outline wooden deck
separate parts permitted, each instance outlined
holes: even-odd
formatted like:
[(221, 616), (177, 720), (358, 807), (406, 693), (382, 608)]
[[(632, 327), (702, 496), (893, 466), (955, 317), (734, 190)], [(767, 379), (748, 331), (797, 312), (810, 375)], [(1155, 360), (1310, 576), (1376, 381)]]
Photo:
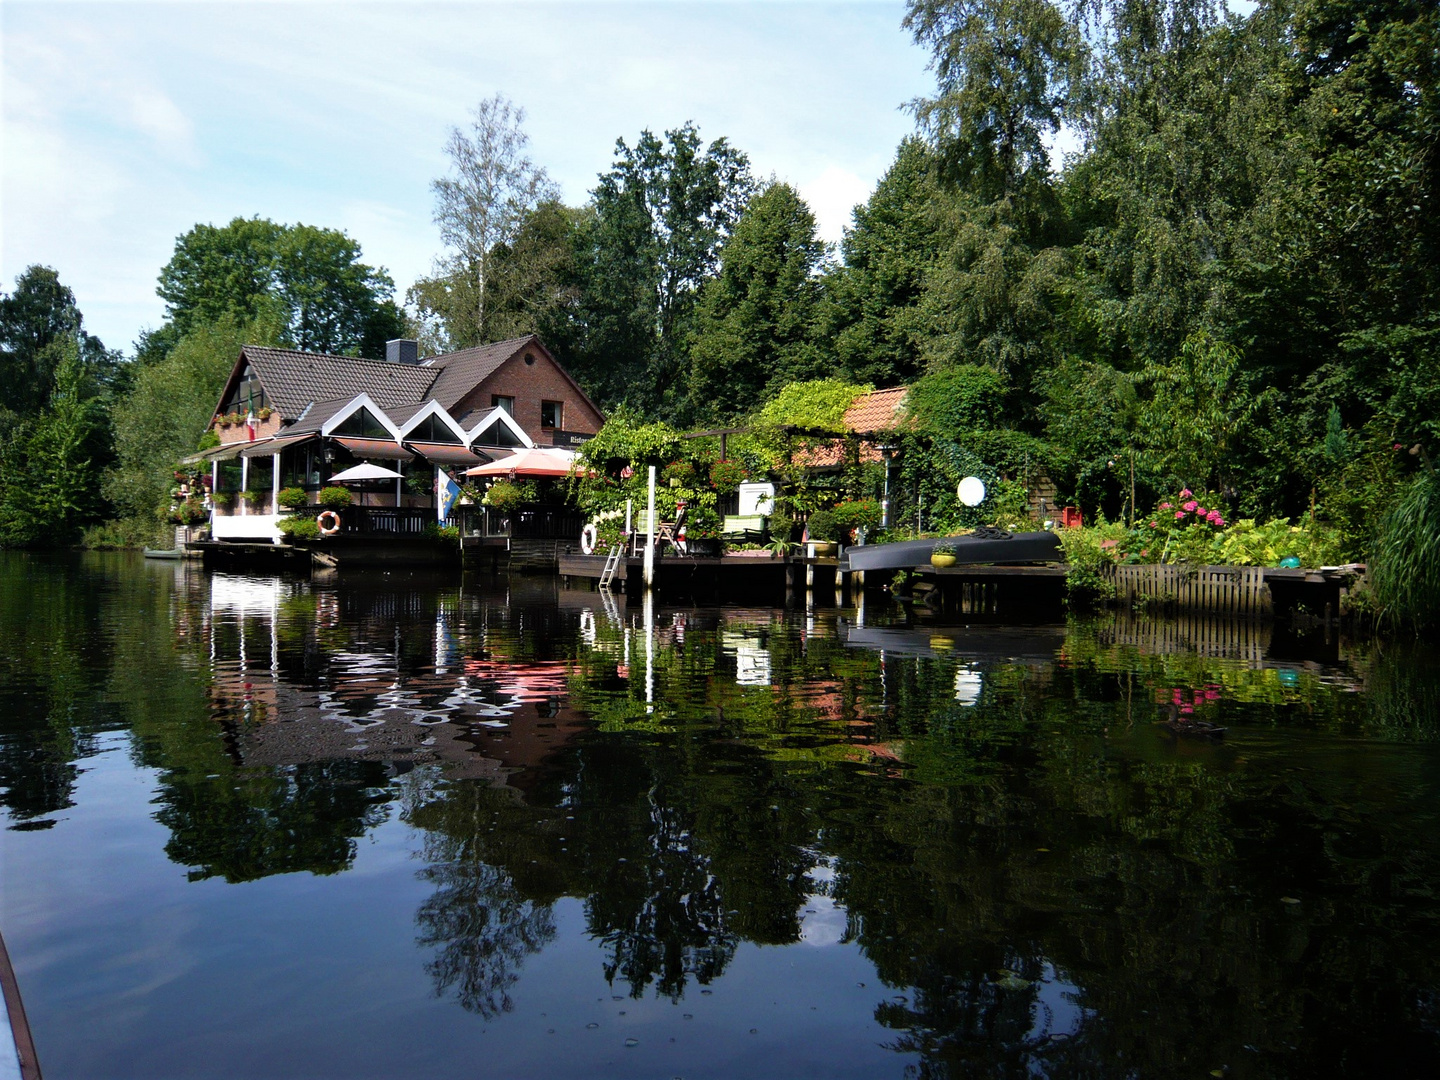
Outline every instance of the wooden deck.
[[(746, 570), (782, 569), (810, 565), (826, 565), (834, 568), (838, 559), (807, 559), (799, 557), (763, 558), (734, 555), (726, 556), (694, 557), (667, 555), (655, 561), (656, 571), (706, 567), (715, 569)], [(606, 555), (560, 554), (558, 558), (559, 573), (564, 576), (599, 580), (606, 561)], [(643, 557), (631, 556), (622, 562), (626, 570), (643, 572), (644, 561)]]

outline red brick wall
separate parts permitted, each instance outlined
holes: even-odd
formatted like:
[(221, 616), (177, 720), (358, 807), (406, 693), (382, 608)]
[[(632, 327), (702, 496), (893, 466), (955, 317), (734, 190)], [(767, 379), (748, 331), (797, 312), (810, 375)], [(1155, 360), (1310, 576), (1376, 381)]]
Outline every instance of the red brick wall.
[[(222, 444), (250, 441), (246, 425), (243, 422), (237, 425), (219, 425), (212, 422), (212, 426), (218, 435)], [(280, 415), (276, 412), (264, 421), (257, 420), (255, 426), (255, 439), (265, 438), (279, 433), (281, 425)]]
[(591, 434), (598, 432), (603, 420), (600, 414), (585, 402), (559, 368), (541, 352), (527, 350), (536, 359), (533, 365), (525, 365), (523, 353), (511, 359), (462, 399), (451, 412), (458, 417), (474, 409), (489, 409), (494, 395), (514, 397), (513, 415), (518, 424), (539, 445), (550, 445), (552, 431), (541, 427), (541, 403), (546, 400), (563, 402), (563, 430)]

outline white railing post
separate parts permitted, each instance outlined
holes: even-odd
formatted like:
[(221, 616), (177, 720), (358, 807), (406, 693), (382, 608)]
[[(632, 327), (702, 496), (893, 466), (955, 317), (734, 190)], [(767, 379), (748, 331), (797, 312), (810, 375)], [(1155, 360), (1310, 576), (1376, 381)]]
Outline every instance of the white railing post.
[(644, 559), (644, 577), (647, 590), (653, 587), (654, 577), (655, 539), (656, 535), (655, 506), (656, 466), (650, 465), (648, 469), (647, 514), (647, 544)]

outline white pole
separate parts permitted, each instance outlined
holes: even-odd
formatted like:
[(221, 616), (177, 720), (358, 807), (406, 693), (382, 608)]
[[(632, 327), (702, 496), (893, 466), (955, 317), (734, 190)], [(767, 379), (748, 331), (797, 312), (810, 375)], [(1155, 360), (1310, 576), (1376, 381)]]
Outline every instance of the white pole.
[(627, 498), (625, 522), (625, 531), (628, 537), (633, 531), (633, 500)]
[[(272, 453), (272, 502), (270, 508), (271, 515), (278, 515), (279, 511), (278, 495), (279, 495), (281, 478), (280, 471), (281, 453)], [(274, 538), (275, 543), (281, 543), (284, 538), (283, 534), (277, 532)], [(278, 658), (275, 666), (278, 673)]]
[(647, 589), (643, 603), (646, 640), (646, 694), (647, 712), (654, 712), (654, 608), (653, 592)]
[(656, 522), (655, 500), (656, 468), (653, 464), (648, 469), (647, 544), (644, 559), (644, 577), (647, 590), (653, 587), (654, 579), (654, 569)]
[(243, 515), (248, 513), (248, 506), (244, 497), (243, 493), (248, 490), (248, 481), (249, 459), (241, 455), (242, 472), (241, 483), (241, 496), (237, 496), (237, 500), (240, 504), (240, 513)]

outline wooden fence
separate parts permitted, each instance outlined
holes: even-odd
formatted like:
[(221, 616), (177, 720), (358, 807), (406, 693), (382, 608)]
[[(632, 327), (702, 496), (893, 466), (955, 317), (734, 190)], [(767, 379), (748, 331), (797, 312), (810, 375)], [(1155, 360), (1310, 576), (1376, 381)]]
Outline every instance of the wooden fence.
[(1192, 652), (1200, 656), (1233, 659), (1257, 668), (1263, 665), (1271, 640), (1271, 626), (1268, 622), (1215, 614), (1182, 615), (1172, 618), (1138, 617), (1128, 610), (1115, 613), (1100, 629), (1100, 639), (1106, 644), (1132, 647), (1145, 654), (1159, 655), (1181, 652)]
[(1270, 615), (1273, 609), (1270, 590), (1264, 581), (1264, 568), (1244, 566), (1194, 566), (1178, 564), (1148, 564), (1144, 565), (1116, 565), (1112, 571), (1118, 601), (1127, 606), (1142, 602), (1177, 610), (1212, 612), (1245, 617)]

